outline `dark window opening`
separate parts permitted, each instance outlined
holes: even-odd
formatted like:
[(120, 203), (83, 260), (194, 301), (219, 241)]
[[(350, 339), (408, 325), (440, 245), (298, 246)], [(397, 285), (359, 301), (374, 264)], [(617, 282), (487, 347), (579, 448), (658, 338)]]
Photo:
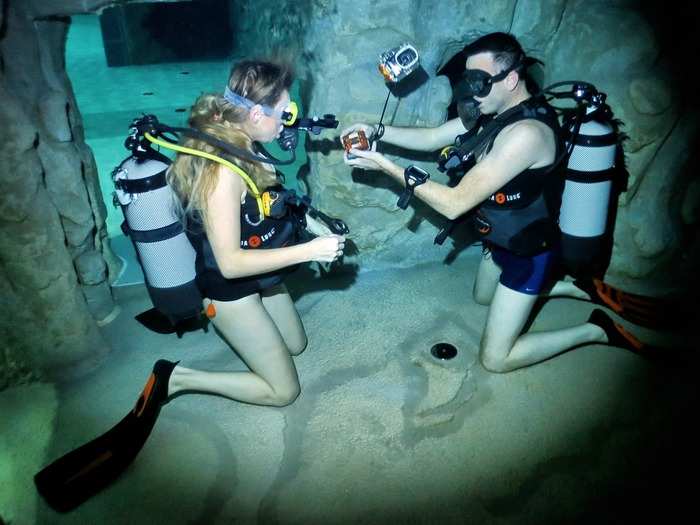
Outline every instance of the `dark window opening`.
[(137, 3), (117, 6), (106, 9), (100, 14), (100, 24), (104, 47), (108, 66), (119, 66), (186, 61), (214, 60), (229, 57), (233, 39), (230, 25), (228, 0), (198, 0), (189, 2)]

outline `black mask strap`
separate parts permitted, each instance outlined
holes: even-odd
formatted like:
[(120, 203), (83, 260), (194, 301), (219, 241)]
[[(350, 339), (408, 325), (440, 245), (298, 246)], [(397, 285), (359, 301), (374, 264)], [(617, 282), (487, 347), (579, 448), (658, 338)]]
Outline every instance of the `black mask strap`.
[(535, 62), (541, 63), (539, 60), (521, 55), (516, 62), (508, 68), (495, 75), (491, 75), (484, 71), (480, 70), (466, 70), (464, 75), (470, 95), (482, 98), (486, 97), (490, 93), (492, 85), (505, 79), (509, 73), (515, 70), (520, 70), (527, 67)]

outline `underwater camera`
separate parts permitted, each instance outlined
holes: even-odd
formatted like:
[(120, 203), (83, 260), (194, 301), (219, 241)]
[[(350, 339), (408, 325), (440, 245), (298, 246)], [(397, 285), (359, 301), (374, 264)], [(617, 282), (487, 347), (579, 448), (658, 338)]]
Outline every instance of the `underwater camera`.
[(387, 82), (394, 83), (398, 82), (411, 74), (419, 65), (418, 53), (415, 47), (408, 43), (404, 43), (381, 54), (378, 69)]
[(342, 137), (342, 143), (345, 150), (348, 156), (348, 159), (352, 159), (356, 157), (356, 156), (350, 154), (349, 152), (351, 148), (357, 148), (355, 149), (365, 150), (369, 149), (369, 142), (364, 131), (362, 130), (358, 130), (350, 133)]
[(342, 137), (342, 140), (345, 151), (349, 152), (351, 148), (363, 150), (369, 149), (369, 142), (363, 130), (357, 130), (346, 135)]

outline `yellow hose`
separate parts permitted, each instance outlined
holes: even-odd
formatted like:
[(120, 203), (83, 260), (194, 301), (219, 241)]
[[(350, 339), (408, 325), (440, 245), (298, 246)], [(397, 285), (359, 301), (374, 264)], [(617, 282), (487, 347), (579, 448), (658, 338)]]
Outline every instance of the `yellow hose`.
[(264, 209), (260, 193), (257, 187), (248, 174), (244, 172), (241, 168), (230, 162), (216, 155), (198, 150), (177, 145), (154, 137), (145, 131), (144, 137), (151, 142), (160, 146), (183, 153), (202, 157), (219, 163), (227, 167), (236, 173), (246, 182), (257, 202), (261, 217), (264, 217)]

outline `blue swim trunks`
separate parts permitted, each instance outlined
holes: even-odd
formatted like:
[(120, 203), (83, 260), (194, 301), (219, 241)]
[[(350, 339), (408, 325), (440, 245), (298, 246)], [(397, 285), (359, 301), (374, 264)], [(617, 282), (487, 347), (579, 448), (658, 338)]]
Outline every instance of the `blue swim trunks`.
[(509, 251), (493, 245), (489, 245), (493, 260), (502, 270), (499, 282), (507, 288), (530, 295), (538, 295), (549, 281), (556, 261), (556, 252), (551, 250), (529, 257), (518, 256)]

